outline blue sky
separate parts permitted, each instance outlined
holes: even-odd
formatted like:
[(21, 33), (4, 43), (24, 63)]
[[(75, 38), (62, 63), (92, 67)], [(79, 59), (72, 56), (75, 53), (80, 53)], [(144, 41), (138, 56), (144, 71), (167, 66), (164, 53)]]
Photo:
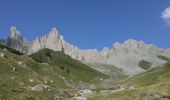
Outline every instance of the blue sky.
[(66, 41), (67, 41), (77, 46), (82, 49), (90, 49), (94, 48), (101, 49), (104, 47), (111, 47), (114, 42), (122, 42), (130, 38), (138, 40), (142, 40), (147, 43), (153, 43), (159, 47), (166, 48), (170, 47), (170, 28), (168, 24), (170, 20), (168, 18), (162, 19), (161, 15), (164, 10), (170, 6), (170, 0), (0, 0), (0, 37), (6, 38), (9, 34), (9, 30), (12, 25), (14, 25), (21, 31), (22, 35), (28, 39), (28, 40), (32, 40), (37, 37), (46, 34), (50, 31), (52, 27), (56, 27), (64, 37)]

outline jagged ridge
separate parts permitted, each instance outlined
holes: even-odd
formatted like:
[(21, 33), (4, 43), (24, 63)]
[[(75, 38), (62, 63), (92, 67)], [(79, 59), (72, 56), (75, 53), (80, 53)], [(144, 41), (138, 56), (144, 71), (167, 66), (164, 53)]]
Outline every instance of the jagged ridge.
[(29, 42), (21, 36), (20, 32), (15, 28), (17, 27), (12, 27), (10, 33), (11, 31), (11, 34), (7, 41), (7, 45), (10, 47), (15, 49), (21, 51), (21, 52), (29, 55), (36, 52), (41, 49), (46, 48), (53, 49), (51, 50), (58, 51), (62, 51), (66, 54), (70, 55), (71, 57), (84, 62), (88, 62), (108, 64), (114, 65), (124, 70), (128, 75), (132, 75), (140, 73), (146, 70), (141, 69), (138, 65), (141, 60), (149, 61), (148, 62), (152, 63), (152, 64), (151, 68), (156, 67), (166, 62), (167, 61), (162, 60), (157, 57), (157, 55), (163, 55), (170, 56), (170, 50), (158, 48), (155, 46), (151, 44), (150, 45), (146, 45), (143, 41), (138, 41), (131, 39), (128, 40), (123, 43), (122, 44), (117, 42), (113, 44), (113, 45), (110, 49), (105, 47), (102, 51), (99, 51), (95, 49), (83, 50), (82, 50), (75, 46), (65, 41), (63, 36), (61, 36), (56, 28), (52, 28), (52, 30), (48, 34), (36, 39), (31, 42)]

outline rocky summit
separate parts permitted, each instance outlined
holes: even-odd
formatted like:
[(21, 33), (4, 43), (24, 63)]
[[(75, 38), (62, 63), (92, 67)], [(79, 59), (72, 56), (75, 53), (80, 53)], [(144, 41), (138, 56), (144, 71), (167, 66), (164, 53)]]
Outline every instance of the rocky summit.
[(19, 32), (15, 26), (12, 26), (10, 32), (11, 33), (7, 40), (7, 46), (8, 46), (21, 52), (25, 54), (28, 52), (29, 42), (25, 39), (23, 37), (20, 33), (20, 30)]
[(167, 62), (163, 60), (158, 58), (157, 56), (161, 55), (165, 55), (169, 57), (170, 57), (170, 51), (169, 49), (165, 49), (159, 48), (151, 44), (146, 44), (142, 41), (138, 41), (131, 39), (128, 40), (123, 43), (117, 43), (119, 42), (114, 43), (112, 47), (110, 48), (105, 47), (101, 52), (96, 49), (82, 50), (75, 46), (65, 41), (64, 38), (55, 27), (46, 35), (39, 37), (29, 43), (21, 34), (14, 25), (9, 32), (11, 33), (7, 41), (7, 46), (8, 46), (21, 52), (28, 55), (32, 54), (42, 49), (46, 48), (51, 49), (55, 51), (62, 51), (66, 54), (71, 56), (73, 58), (79, 60), (83, 62), (93, 63), (97, 63), (113, 65), (121, 69), (128, 75), (133, 75), (146, 71), (146, 69), (141, 68), (139, 65), (140, 61), (145, 61), (150, 63), (151, 64), (150, 68), (156, 67), (165, 63)]

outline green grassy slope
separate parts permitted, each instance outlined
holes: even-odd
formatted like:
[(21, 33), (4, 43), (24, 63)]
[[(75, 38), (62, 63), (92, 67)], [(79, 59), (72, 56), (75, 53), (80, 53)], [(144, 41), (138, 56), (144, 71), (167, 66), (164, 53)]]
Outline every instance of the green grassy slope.
[[(67, 96), (67, 92), (71, 94), (74, 90), (72, 89), (76, 88), (80, 88), (84, 86), (87, 87), (91, 85), (92, 84), (96, 84), (101, 81), (98, 79), (103, 78), (103, 79), (107, 78), (107, 76), (96, 71), (92, 69), (78, 61), (73, 59), (70, 57), (66, 55), (61, 52), (54, 52), (48, 49), (45, 49), (38, 52), (30, 57), (29, 57), (22, 55), (17, 55), (8, 51), (1, 49), (0, 48), (0, 52), (5, 54), (5, 58), (0, 58), (0, 100), (25, 100), (29, 99), (38, 100), (57, 100), (58, 97), (62, 97)], [(36, 57), (41, 57), (38, 55), (43, 55), (45, 54), (43, 61), (48, 63), (40, 63), (32, 59), (32, 58), (36, 59)], [(49, 60), (46, 60), (46, 52), (50, 52), (51, 58), (47, 58)], [(22, 62), (22, 65), (18, 64), (18, 62)], [(35, 90), (31, 90), (36, 87), (38, 88)], [(67, 91), (63, 93), (62, 94), (63, 91)], [(48, 54), (47, 57), (49, 56)]]
[(55, 66), (59, 68), (60, 68), (63, 73), (63, 74), (68, 75), (68, 77), (73, 79), (75, 81), (81, 81), (85, 82), (90, 83), (98, 82), (100, 79), (101, 78), (105, 78), (103, 79), (107, 78), (107, 76), (93, 69), (77, 60), (71, 58), (70, 56), (66, 55), (62, 52), (55, 52), (49, 49), (43, 49), (32, 55), (31, 56), (34, 60), (39, 62), (42, 63), (48, 63), (50, 65)]
[(89, 63), (85, 62), (85, 64), (89, 65), (90, 67), (103, 73), (108, 75), (112, 78), (117, 79), (115, 78), (120, 79), (126, 78), (125, 77), (125, 73), (122, 71), (124, 70), (122, 70), (117, 67), (113, 65), (104, 64), (98, 63)]

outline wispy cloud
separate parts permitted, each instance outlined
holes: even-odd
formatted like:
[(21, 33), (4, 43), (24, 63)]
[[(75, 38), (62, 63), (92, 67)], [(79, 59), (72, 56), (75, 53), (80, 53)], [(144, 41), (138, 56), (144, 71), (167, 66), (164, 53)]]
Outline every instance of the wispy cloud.
[(161, 17), (162, 18), (166, 21), (167, 25), (170, 26), (170, 7), (167, 8), (162, 12)]

